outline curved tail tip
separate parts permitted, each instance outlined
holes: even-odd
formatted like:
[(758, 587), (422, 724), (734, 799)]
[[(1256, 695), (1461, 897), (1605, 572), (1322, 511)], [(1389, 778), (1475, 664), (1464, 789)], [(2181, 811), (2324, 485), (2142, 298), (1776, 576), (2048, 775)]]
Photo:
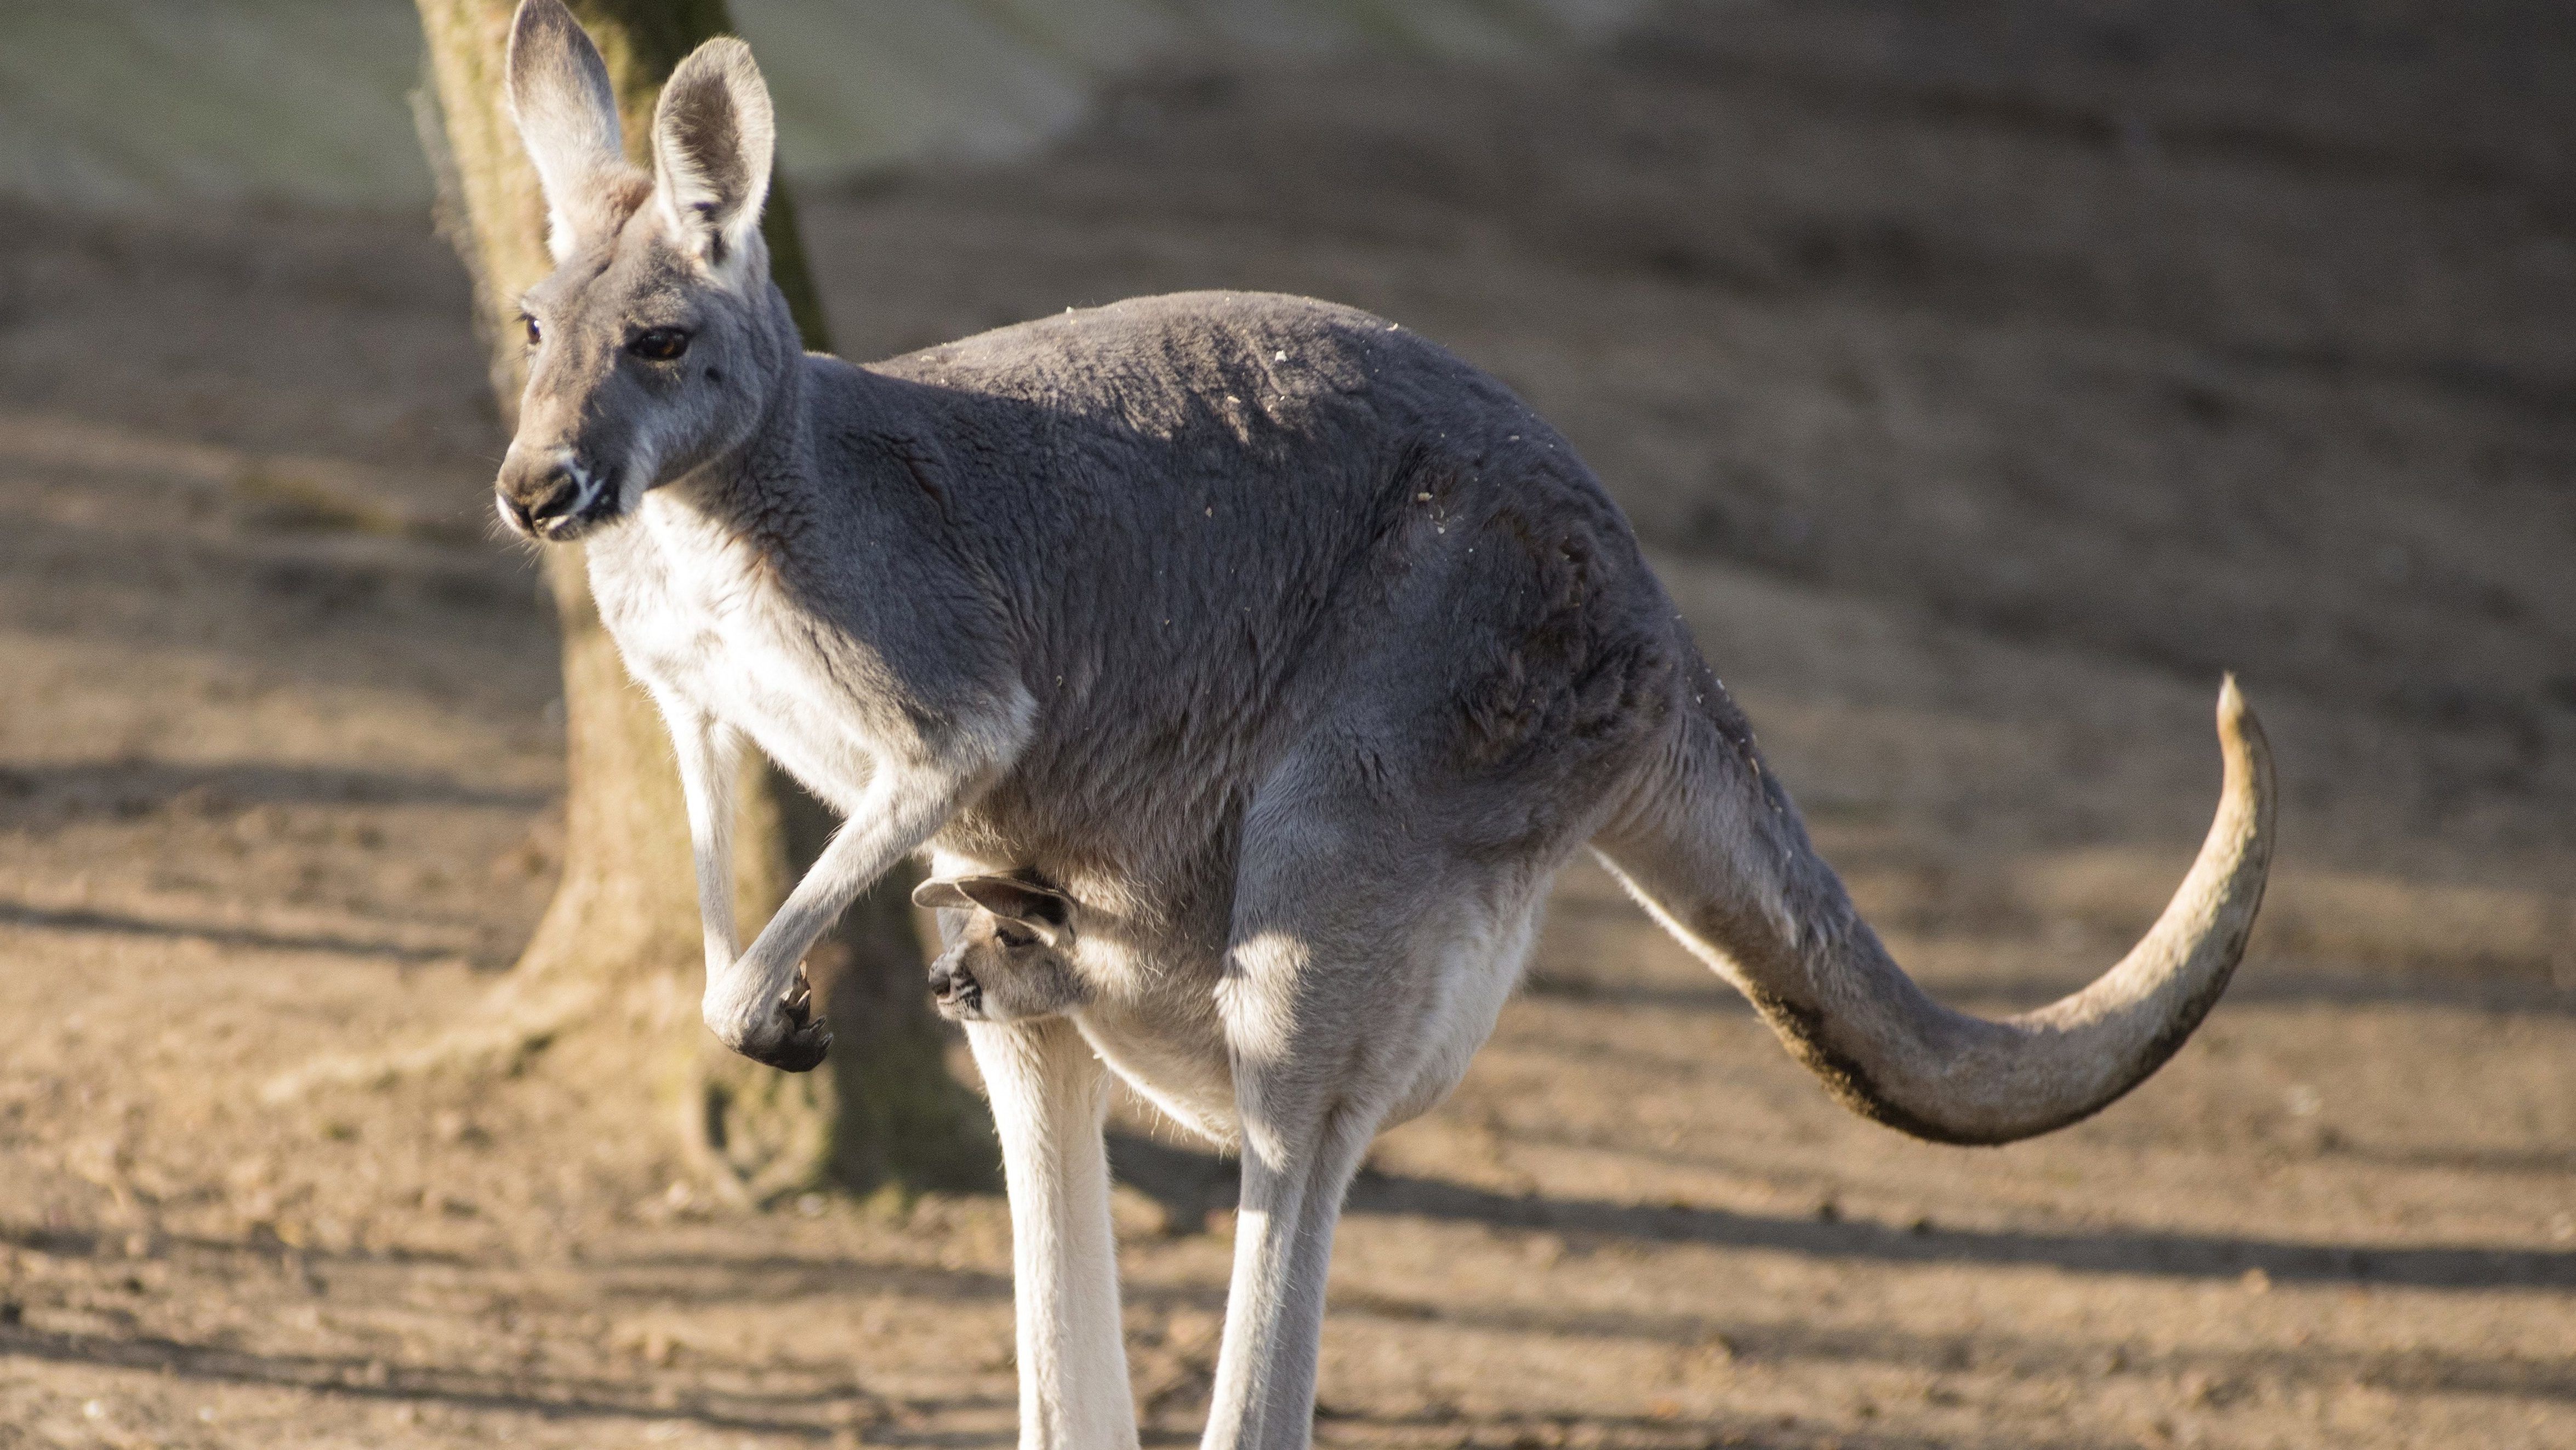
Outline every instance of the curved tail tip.
[(2217, 704), (2217, 722), (2221, 735), (2232, 744), (2246, 735), (2248, 725), (2253, 723), (2253, 714), (2240, 689), (2235, 675), (2231, 671), (2223, 674), (2222, 685)]
[(2244, 792), (2256, 815), (2252, 828), (2260, 835), (2274, 806), (2271, 753), (2263, 727), (2243, 695), (2232, 672), (2224, 675), (2216, 712), (2225, 773), (2225, 797), (2232, 801)]

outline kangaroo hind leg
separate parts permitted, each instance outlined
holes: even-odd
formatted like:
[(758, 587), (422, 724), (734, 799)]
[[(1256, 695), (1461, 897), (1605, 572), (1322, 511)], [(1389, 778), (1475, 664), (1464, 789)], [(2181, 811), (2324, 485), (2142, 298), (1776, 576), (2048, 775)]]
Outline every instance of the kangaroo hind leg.
[(1327, 815), (1304, 790), (1293, 815), (1255, 810), (1247, 825), (1233, 929), (1219, 1001), (1232, 1062), (1242, 1149), (1242, 1191), (1227, 1317), (1205, 1445), (1208, 1450), (1304, 1450), (1310, 1443), (1327, 1269), (1343, 1197), (1376, 1133), (1445, 1096), (1490, 1028), (1525, 953), (1539, 871), (1498, 872), (1447, 853), (1374, 809)]

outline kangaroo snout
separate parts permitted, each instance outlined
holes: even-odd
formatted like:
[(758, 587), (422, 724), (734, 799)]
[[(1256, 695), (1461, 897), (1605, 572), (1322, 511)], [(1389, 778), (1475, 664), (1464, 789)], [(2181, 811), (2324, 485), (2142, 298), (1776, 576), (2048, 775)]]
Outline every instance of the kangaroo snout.
[(505, 524), (524, 536), (557, 541), (567, 540), (614, 509), (616, 501), (599, 473), (586, 467), (566, 449), (524, 453), (514, 447), (496, 481), (496, 500)]
[(963, 964), (944, 958), (933, 966), (928, 983), (940, 1015), (951, 1020), (971, 1020), (979, 1016), (983, 1003), (983, 987), (975, 976)]

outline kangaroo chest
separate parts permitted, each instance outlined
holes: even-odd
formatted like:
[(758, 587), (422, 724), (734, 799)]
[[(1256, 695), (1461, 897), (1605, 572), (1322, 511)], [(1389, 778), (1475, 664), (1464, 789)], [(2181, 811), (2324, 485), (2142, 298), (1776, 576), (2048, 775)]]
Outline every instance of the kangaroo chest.
[(699, 519), (650, 499), (629, 526), (591, 544), (590, 568), (594, 599), (628, 669), (658, 695), (680, 701), (736, 729), (828, 803), (847, 811), (856, 800), (883, 748), (866, 726), (870, 716), (838, 681), (808, 616), (793, 611), (749, 546)]

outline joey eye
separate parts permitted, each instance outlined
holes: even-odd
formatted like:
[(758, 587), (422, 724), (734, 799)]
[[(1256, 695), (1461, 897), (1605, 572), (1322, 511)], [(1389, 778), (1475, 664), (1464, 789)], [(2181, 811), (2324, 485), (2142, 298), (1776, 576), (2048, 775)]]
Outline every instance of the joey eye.
[(526, 343), (532, 348), (542, 343), (542, 332), (538, 321), (532, 316), (522, 313), (519, 319), (523, 325)]
[(996, 928), (996, 937), (1004, 946), (1014, 948), (1024, 948), (1036, 944), (1037, 938), (1031, 933), (1015, 927), (1002, 926)]
[(687, 350), (690, 340), (689, 334), (677, 328), (655, 328), (642, 333), (629, 344), (629, 351), (639, 358), (651, 361), (671, 361), (680, 358)]

